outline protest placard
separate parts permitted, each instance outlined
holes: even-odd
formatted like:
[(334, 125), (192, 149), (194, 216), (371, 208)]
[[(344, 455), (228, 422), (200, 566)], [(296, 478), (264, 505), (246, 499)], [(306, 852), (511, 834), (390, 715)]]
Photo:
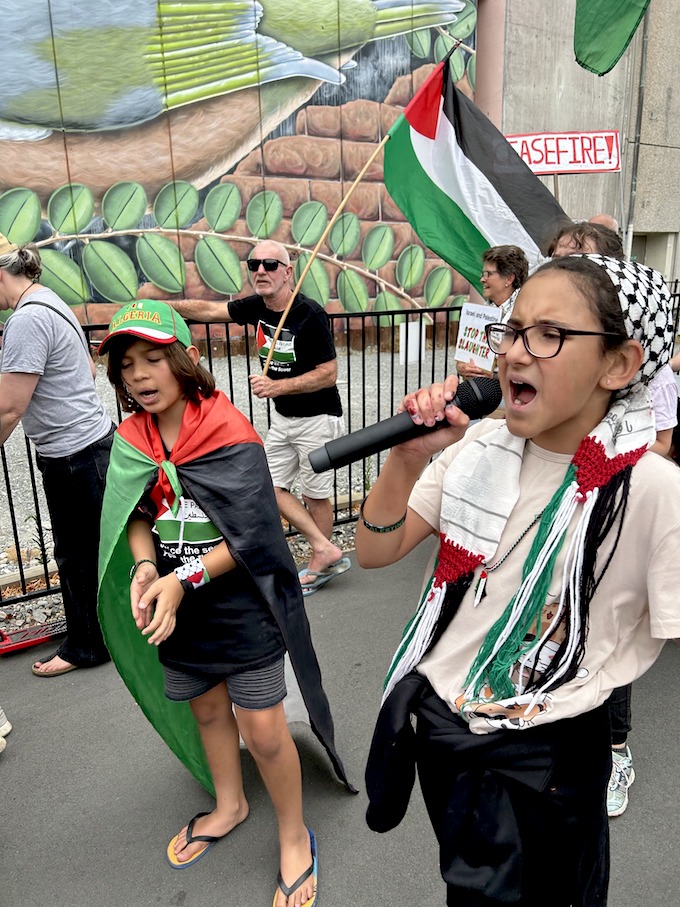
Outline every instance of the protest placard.
[(487, 306), (469, 303), (464, 303), (461, 309), (456, 347), (454, 356), (456, 360), (468, 363), (472, 360), (478, 367), (491, 371), (494, 363), (494, 355), (487, 344), (484, 325), (500, 321), (500, 311), (495, 305)]

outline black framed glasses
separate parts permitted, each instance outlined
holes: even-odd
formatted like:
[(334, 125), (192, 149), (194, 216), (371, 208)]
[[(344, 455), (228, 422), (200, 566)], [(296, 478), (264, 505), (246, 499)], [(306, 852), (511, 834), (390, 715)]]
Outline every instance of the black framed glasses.
[(254, 258), (249, 258), (246, 263), (249, 271), (252, 272), (256, 272), (262, 264), (266, 272), (275, 272), (279, 266), (287, 267), (288, 265), (281, 261), (274, 258), (266, 258), (262, 259)]
[(490, 277), (494, 275), (499, 274), (499, 271), (495, 270), (484, 270), (481, 272), (481, 276), (483, 279), (487, 279)]
[(519, 337), (521, 337), (525, 348), (529, 354), (538, 359), (548, 359), (557, 356), (562, 348), (567, 336), (599, 336), (615, 338), (624, 341), (625, 336), (617, 333), (597, 331), (586, 331), (564, 328), (547, 324), (538, 324), (519, 329), (503, 323), (490, 323), (485, 326), (487, 341), (490, 348), (497, 355), (506, 355)]

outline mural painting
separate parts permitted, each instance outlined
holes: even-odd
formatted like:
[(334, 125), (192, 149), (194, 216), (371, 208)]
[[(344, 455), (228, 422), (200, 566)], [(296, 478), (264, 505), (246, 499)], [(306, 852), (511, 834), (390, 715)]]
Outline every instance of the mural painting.
[[(244, 260), (257, 239), (271, 237), (286, 244), (295, 260), (296, 280), (342, 199), (375, 148), (437, 62), (456, 45), (451, 61), (459, 88), (472, 97), (475, 83), (474, 36), (477, 6), (470, 0), (319, 0), (312, 4), (246, 0), (0, 0), (3, 29), (0, 110), (0, 231), (16, 243), (38, 242), (45, 269), (41, 279), (75, 309), (82, 322), (104, 324), (119, 306), (137, 298), (227, 298), (248, 293)], [(301, 289), (332, 312), (351, 313), (449, 305), (469, 289), (468, 282), (423, 247), (383, 187), (381, 154), (373, 162), (321, 247)]]

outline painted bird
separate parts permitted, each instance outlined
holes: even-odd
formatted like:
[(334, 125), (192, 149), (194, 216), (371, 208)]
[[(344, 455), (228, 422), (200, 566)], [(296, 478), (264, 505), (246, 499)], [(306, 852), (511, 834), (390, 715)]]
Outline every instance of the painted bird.
[(36, 140), (57, 129), (70, 133), (116, 130), (152, 121), (162, 113), (257, 86), (289, 80), (291, 93), (305, 94), (304, 81), (343, 83), (342, 68), (366, 42), (452, 22), (466, 4), (457, 0), (265, 0), (48, 0), (0, 0), (3, 51), (0, 57), (0, 140)]

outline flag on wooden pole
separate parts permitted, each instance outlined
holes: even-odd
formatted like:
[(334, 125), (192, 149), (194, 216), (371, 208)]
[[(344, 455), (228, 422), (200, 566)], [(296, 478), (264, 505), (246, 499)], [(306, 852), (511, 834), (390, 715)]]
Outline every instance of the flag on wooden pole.
[(478, 288), (483, 252), (492, 245), (517, 244), (525, 251), (531, 269), (543, 260), (542, 248), (567, 217), (555, 198), (490, 121), (452, 82), (447, 57), (435, 69), (390, 130), (384, 156), (384, 178), (387, 189), (423, 243)]

